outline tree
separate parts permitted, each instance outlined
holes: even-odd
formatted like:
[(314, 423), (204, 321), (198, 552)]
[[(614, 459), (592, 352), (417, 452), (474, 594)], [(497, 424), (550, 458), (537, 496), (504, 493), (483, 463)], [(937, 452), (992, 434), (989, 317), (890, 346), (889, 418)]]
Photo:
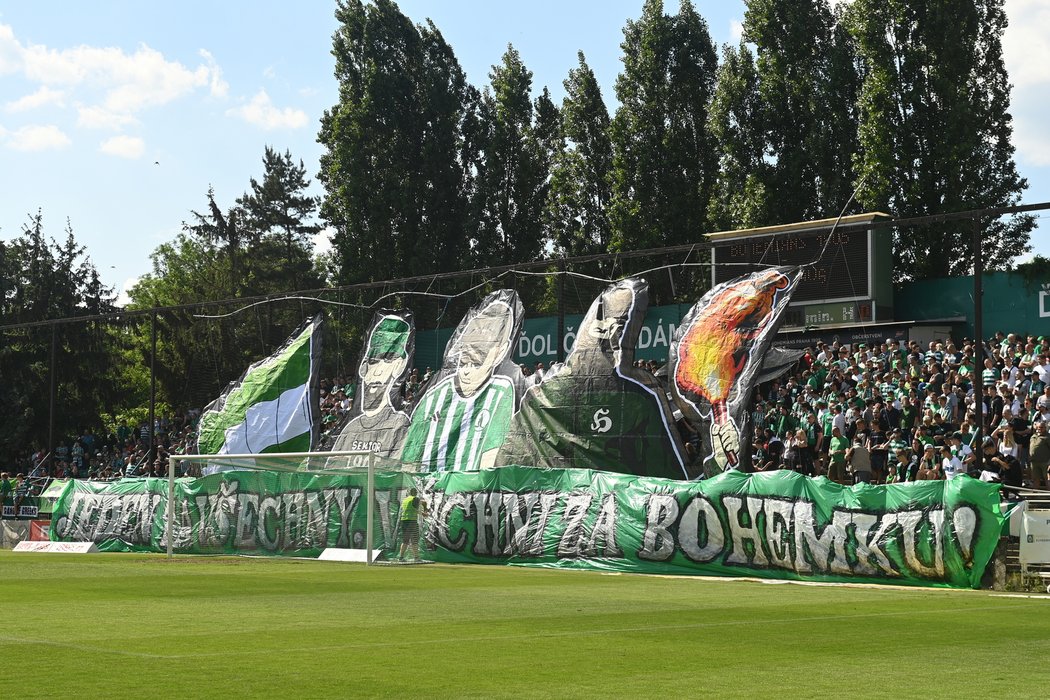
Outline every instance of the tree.
[(339, 0), (335, 14), (340, 26), (332, 39), (340, 101), (324, 114), (318, 140), (325, 146), (319, 178), (326, 190), (321, 215), (334, 228), (333, 245), (338, 266), (337, 279), (344, 283), (381, 280), (460, 268), (464, 260), (469, 214), (467, 198), (473, 185), (466, 174), (478, 145), (474, 139), (467, 143), (466, 129), (474, 129), (472, 95), (454, 53), (434, 26), (415, 27), (390, 0), (379, 0), (368, 6), (358, 0)]
[[(50, 386), (54, 370), (56, 402), (54, 433), (57, 438), (88, 427), (97, 428), (101, 423), (100, 417), (128, 395), (120, 369), (109, 362), (117, 341), (115, 334), (96, 324), (64, 323), (51, 326), (14, 328), (0, 331), (0, 403), (6, 411), (0, 425), (0, 455), (19, 455), (34, 446), (47, 446), (50, 432)], [(102, 285), (97, 271), (76, 238), (68, 221), (62, 244), (46, 236), (42, 212), (30, 216), (19, 237), (0, 247), (0, 325), (30, 323), (112, 311), (112, 290)], [(52, 341), (55, 350), (52, 362)]]
[(710, 130), (717, 147), (718, 159), (718, 174), (709, 211), (710, 226), (716, 231), (756, 227), (770, 223), (767, 165), (764, 119), (765, 115), (758, 89), (758, 78), (753, 55), (745, 42), (736, 47), (725, 45), (710, 111)]
[(477, 92), (469, 85), (454, 53), (434, 24), (428, 21), (426, 25), (418, 27), (421, 44), (421, 63), (418, 75), (420, 110), (418, 121), (421, 149), (415, 171), (416, 181), (413, 187), (418, 215), (418, 244), (406, 247), (409, 258), (406, 265), (408, 274), (422, 274), (434, 270), (443, 272), (461, 269), (466, 261), (467, 238), (472, 227), (468, 219), (471, 188), (468, 173), (476, 158), (464, 132), (472, 122)]
[[(834, 18), (826, 0), (787, 1), (783, 0), (748, 0), (743, 27), (743, 39), (756, 45), (757, 74), (766, 156), (769, 167), (764, 170), (770, 224), (821, 218), (836, 214), (849, 198), (852, 178), (849, 159), (856, 144), (854, 110), (857, 77), (853, 69), (851, 49), (842, 32), (836, 33)], [(845, 158), (840, 156), (844, 145), (846, 152)]]
[(219, 298), (240, 296), (244, 282), (240, 263), (243, 244), (259, 241), (253, 230), (244, 226), (246, 217), (244, 209), (238, 206), (228, 208), (225, 213), (216, 202), (214, 188), (210, 186), (207, 193), (208, 212), (203, 214), (192, 210), (193, 223), (183, 223), (183, 230), (209, 243), (220, 243), (228, 263), (225, 275), (215, 281), (220, 284), (215, 289), (220, 292)]
[[(161, 245), (151, 254), (153, 269), (129, 292), (133, 308), (146, 309), (244, 297), (279, 296), (303, 288), (318, 288), (323, 282), (311, 259), (310, 232), (317, 230), (307, 218), (311, 211), (309, 198), (301, 193), (307, 185), (301, 165), (296, 166), (289, 152), (281, 156), (268, 147), (263, 161), (267, 170), (261, 183), (252, 178), (251, 190), (230, 207), (220, 205), (212, 188), (207, 192), (207, 213), (192, 211), (193, 223), (184, 224), (182, 233), (174, 241)], [(274, 301), (224, 318), (202, 319), (181, 310), (158, 315), (158, 347), (157, 378), (163, 400), (174, 406), (201, 406), (214, 398), (226, 383), (238, 376), (250, 362), (270, 353), (311, 313), (297, 302), (282, 304)], [(134, 342), (141, 358), (148, 360), (151, 350), (148, 330), (139, 328)]]
[(607, 252), (612, 241), (607, 209), (612, 197), (610, 177), (612, 166), (612, 148), (609, 134), (610, 118), (594, 73), (586, 62), (583, 52), (578, 52), (578, 68), (571, 69), (563, 84), (566, 92), (561, 111), (564, 142), (554, 155), (547, 217), (555, 245), (566, 257)]
[(748, 0), (740, 46), (724, 48), (711, 114), (711, 131), (715, 135), (719, 157), (719, 181), (712, 205), (711, 222), (718, 229), (753, 227), (826, 217), (837, 214), (850, 197), (854, 181), (852, 159), (857, 149), (856, 124), (856, 95), (859, 83), (850, 36), (838, 23), (826, 0)]
[(486, 89), (482, 97), (482, 122), (485, 129), (480, 148), (478, 178), (474, 207), (478, 217), (477, 234), (471, 245), (473, 263), (478, 267), (534, 260), (542, 255), (546, 241), (543, 213), (547, 195), (551, 153), (555, 149), (557, 110), (546, 91), (537, 104), (543, 111), (534, 123), (534, 107), (531, 99), (532, 73), (525, 67), (517, 50), (509, 45), (500, 64), (493, 66), (490, 74), (491, 90)]
[[(290, 269), (294, 289), (300, 288), (302, 275), (309, 271), (310, 263), (309, 255), (313, 247), (311, 237), (322, 229), (313, 219), (319, 205), (318, 198), (305, 194), (310, 184), (302, 160), (296, 164), (288, 150), (282, 155), (267, 145), (263, 158), (264, 174), (261, 183), (254, 178), (250, 179), (251, 191), (236, 200), (247, 216), (247, 226), (253, 230), (257, 238), (275, 237), (281, 240), (285, 250), (285, 260)], [(306, 270), (302, 269), (305, 256)]]
[(624, 69), (615, 84), (620, 106), (611, 124), (613, 152), (613, 198), (608, 211), (613, 230), (612, 249), (621, 250), (694, 242), (707, 228), (707, 211), (716, 178), (716, 155), (706, 122), (713, 90), (717, 58), (706, 24), (688, 0), (682, 0), (679, 13), (673, 17), (664, 14), (662, 0), (646, 0), (640, 20), (627, 22), (622, 45)]
[[(920, 5), (900, 0), (855, 0), (846, 13), (863, 67), (860, 100), (858, 175), (864, 179), (858, 198), (868, 208), (907, 217), (1017, 204), (1028, 183), (1019, 176), (1013, 158), (1010, 88), (1003, 60), (1001, 39), (1006, 23), (1002, 0), (934, 0)], [(898, 279), (934, 278), (963, 274), (973, 269), (972, 229), (954, 222), (896, 231), (894, 237), (895, 275)], [(1026, 215), (981, 221), (982, 252), (987, 269), (1004, 269), (1015, 256), (1027, 251), (1034, 218)]]

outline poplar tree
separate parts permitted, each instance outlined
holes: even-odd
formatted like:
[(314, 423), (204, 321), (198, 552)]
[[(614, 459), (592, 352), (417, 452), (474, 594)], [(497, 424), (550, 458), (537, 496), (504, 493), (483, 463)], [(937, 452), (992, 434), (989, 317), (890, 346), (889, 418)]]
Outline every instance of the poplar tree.
[(623, 69), (614, 87), (620, 104), (610, 128), (613, 148), (612, 197), (609, 213), (612, 230), (612, 250), (653, 247), (696, 241), (707, 229), (707, 211), (716, 178), (716, 157), (707, 117), (714, 86), (717, 58), (706, 24), (688, 0), (682, 0), (677, 16), (665, 16), (662, 0), (646, 0), (640, 19), (628, 22), (624, 30)]
[(578, 67), (571, 69), (563, 83), (566, 93), (561, 107), (563, 144), (554, 157), (548, 206), (548, 218), (554, 243), (562, 255), (573, 256), (607, 252), (612, 241), (607, 209), (612, 197), (610, 174), (612, 167), (612, 147), (609, 134), (610, 118), (594, 73), (586, 62), (583, 52), (578, 52)]
[[(1001, 40), (1007, 23), (1002, 0), (932, 0), (923, 4), (897, 0), (856, 0), (847, 11), (848, 24), (856, 41), (862, 65), (860, 96), (858, 175), (865, 178), (858, 198), (868, 210), (883, 210), (901, 218), (1017, 204), (1028, 183), (1017, 172), (1011, 140), (1010, 87), (1003, 60)], [(894, 236), (895, 276), (899, 279), (935, 278), (964, 274), (973, 269), (972, 228), (965, 221), (898, 230)], [(981, 220), (982, 255), (988, 269), (1004, 269), (1014, 257), (1027, 251), (1034, 220), (1029, 215)]]
[(766, 147), (764, 122), (765, 112), (759, 95), (758, 78), (753, 54), (745, 42), (736, 46), (724, 46), (722, 61), (717, 73), (716, 87), (710, 112), (710, 131), (717, 146), (718, 160), (718, 174), (709, 211), (710, 227), (715, 230), (727, 230), (767, 225), (773, 217), (769, 211), (765, 151)]
[(832, 216), (849, 200), (853, 181), (852, 158), (856, 151), (856, 96), (858, 79), (849, 35), (839, 26), (826, 0), (747, 0), (740, 47), (725, 47), (712, 112), (711, 127), (716, 136), (720, 159), (719, 184), (712, 210), (712, 222), (722, 229), (766, 225)]
[[(321, 215), (334, 229), (333, 242), (338, 280), (343, 283), (380, 280), (462, 267), (468, 226), (467, 198), (474, 185), (464, 175), (478, 146), (472, 96), (453, 52), (433, 25), (416, 26), (389, 0), (378, 0), (367, 5), (359, 0), (339, 0), (336, 11), (339, 26), (332, 41), (340, 101), (323, 115), (318, 140), (325, 146), (319, 178), (326, 191)], [(465, 144), (464, 128), (472, 129), (471, 143)]]
[(493, 66), (490, 75), (490, 87), (483, 92), (481, 114), (483, 133), (479, 156), (478, 185), (474, 196), (479, 225), (471, 247), (474, 264), (480, 266), (530, 261), (543, 254), (546, 241), (543, 215), (549, 184), (549, 155), (554, 137), (553, 121), (557, 110), (548, 97), (539, 102), (542, 112), (534, 122), (534, 106), (531, 98), (532, 74), (525, 66), (517, 50), (509, 45), (499, 64)]

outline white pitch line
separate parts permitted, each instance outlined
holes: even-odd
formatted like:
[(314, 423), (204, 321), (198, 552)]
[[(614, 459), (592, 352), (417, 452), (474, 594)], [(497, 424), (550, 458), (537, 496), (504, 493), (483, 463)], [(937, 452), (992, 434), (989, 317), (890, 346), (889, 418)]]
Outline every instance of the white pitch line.
[(107, 649), (97, 646), (70, 643), (53, 640), (6, 636), (0, 636), (0, 642), (10, 644), (39, 645), (70, 649), (76, 651), (111, 654), (133, 657), (163, 660), (169, 660), (189, 657), (154, 654), (115, 649)]

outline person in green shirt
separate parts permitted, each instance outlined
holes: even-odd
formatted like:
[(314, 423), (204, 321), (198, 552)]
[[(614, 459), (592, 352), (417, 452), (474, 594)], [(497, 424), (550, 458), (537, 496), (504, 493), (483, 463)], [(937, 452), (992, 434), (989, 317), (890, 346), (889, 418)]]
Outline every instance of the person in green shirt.
[(402, 500), (399, 517), (402, 542), (398, 559), (404, 561), (407, 550), (411, 549), (414, 562), (419, 560), (419, 516), (427, 516), (427, 507), (425, 501), (418, 497), (416, 488), (411, 488), (408, 496)]
[(794, 416), (789, 413), (789, 407), (781, 403), (780, 411), (771, 424), (775, 435), (782, 439), (795, 432), (798, 428), (798, 421)]
[(828, 478), (836, 483), (845, 485), (846, 473), (845, 469), (846, 463), (846, 454), (849, 447), (849, 441), (842, 434), (838, 426), (832, 427), (832, 436), (829, 445), (829, 461)]

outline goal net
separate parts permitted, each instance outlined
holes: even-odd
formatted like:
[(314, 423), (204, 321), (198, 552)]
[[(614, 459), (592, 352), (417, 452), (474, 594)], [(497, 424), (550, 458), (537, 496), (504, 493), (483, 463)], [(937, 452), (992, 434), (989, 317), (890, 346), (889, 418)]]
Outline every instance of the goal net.
[[(368, 451), (331, 451), (295, 453), (200, 455), (174, 455), (170, 457), (167, 484), (168, 499), (165, 514), (165, 538), (168, 557), (173, 556), (176, 543), (190, 539), (200, 539), (186, 529), (191, 527), (179, 514), (180, 501), (176, 496), (176, 481), (218, 475), (222, 479), (233, 479), (234, 475), (226, 472), (251, 472), (242, 476), (242, 481), (274, 481), (261, 478), (267, 475), (278, 475), (277, 483), (312, 481), (311, 476), (335, 477), (337, 482), (356, 495), (343, 501), (355, 503), (352, 515), (343, 515), (347, 531), (354, 534), (345, 543), (368, 565), (385, 556), (395, 554), (400, 540), (399, 504), (415, 485), (420, 465), (380, 457)], [(279, 518), (296, 518), (304, 523), (296, 531), (303, 532), (311, 526), (316, 530), (329, 527), (330, 523), (323, 520), (308, 524), (309, 517), (299, 513), (280, 513)]]

